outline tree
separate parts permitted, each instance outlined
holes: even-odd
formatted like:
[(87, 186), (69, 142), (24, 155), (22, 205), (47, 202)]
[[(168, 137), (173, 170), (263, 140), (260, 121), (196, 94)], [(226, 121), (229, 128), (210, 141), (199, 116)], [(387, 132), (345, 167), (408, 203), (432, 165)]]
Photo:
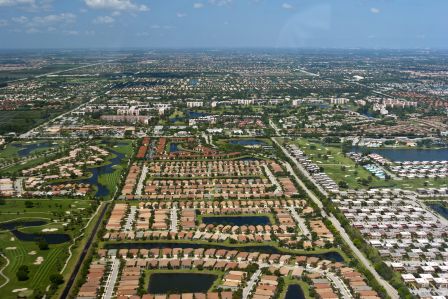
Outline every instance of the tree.
[(25, 207), (28, 208), (33, 208), (34, 207), (34, 203), (31, 201), (25, 201)]
[(49, 248), (47, 241), (44, 239), (40, 239), (38, 242), (38, 246), (40, 250), (48, 250)]
[(23, 266), (20, 266), (16, 274), (17, 279), (20, 281), (25, 281), (29, 279), (29, 267), (25, 265), (21, 265)]
[(55, 285), (59, 285), (63, 283), (64, 281), (64, 280), (62, 275), (58, 273), (54, 274), (51, 274), (49, 278), (51, 283), (51, 284)]

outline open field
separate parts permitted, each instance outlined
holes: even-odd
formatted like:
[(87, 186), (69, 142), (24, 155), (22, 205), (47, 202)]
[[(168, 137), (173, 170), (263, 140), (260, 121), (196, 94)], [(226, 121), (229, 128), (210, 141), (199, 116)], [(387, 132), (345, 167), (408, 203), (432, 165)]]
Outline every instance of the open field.
[(58, 113), (58, 111), (54, 111), (50, 112), (45, 110), (17, 110), (11, 111), (0, 111), (0, 134), (6, 134), (11, 132), (22, 133), (44, 122), (52, 117)]
[[(62, 268), (68, 256), (68, 248), (72, 241), (58, 244), (49, 244), (47, 250), (41, 249), (36, 241), (24, 241), (20, 240), (11, 232), (3, 229), (0, 233), (0, 249), (5, 255), (9, 259), (10, 263), (3, 272), (11, 281), (2, 288), (2, 298), (17, 298), (17, 292), (13, 294), (13, 290), (22, 289), (27, 289), (26, 293), (36, 293), (43, 292), (50, 283), (49, 278), (51, 274), (58, 273)], [(79, 235), (81, 229), (86, 223), (93, 208), (92, 201), (84, 200), (55, 199), (47, 200), (30, 200), (12, 199), (7, 201), (1, 206), (0, 223), (10, 222), (16, 220), (20, 221), (39, 220), (49, 221), (45, 225), (22, 228), (18, 231), (29, 234), (35, 234), (42, 233), (42, 229), (49, 229), (50, 232), (68, 234), (71, 239)], [(29, 266), (29, 279), (24, 281), (19, 281), (16, 275), (18, 268), (24, 265)], [(24, 203), (32, 201), (33, 207), (26, 207)]]

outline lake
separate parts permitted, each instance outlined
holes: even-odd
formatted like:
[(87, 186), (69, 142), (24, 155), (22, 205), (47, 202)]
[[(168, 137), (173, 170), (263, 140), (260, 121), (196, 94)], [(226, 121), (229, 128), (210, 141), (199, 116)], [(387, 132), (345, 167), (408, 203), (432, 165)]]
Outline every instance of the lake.
[(212, 286), (214, 282), (219, 276), (211, 274), (191, 273), (154, 273), (150, 275), (148, 289), (148, 293), (152, 294), (183, 293), (206, 293)]
[(110, 194), (110, 190), (105, 186), (99, 183), (98, 179), (101, 174), (108, 174), (114, 172), (114, 166), (120, 164), (125, 156), (125, 155), (114, 150), (108, 149), (108, 151), (116, 155), (115, 157), (109, 160), (109, 164), (98, 167), (92, 168), (87, 169), (92, 174), (89, 178), (81, 180), (75, 181), (78, 183), (89, 184), (93, 186), (96, 186), (97, 190), (95, 197), (105, 197)]
[(265, 216), (203, 216), (202, 219), (202, 223), (206, 224), (221, 225), (219, 224), (226, 225), (238, 226), (249, 225), (266, 225), (271, 224), (269, 217)]
[[(226, 245), (204, 244), (191, 243), (173, 242), (131, 242), (127, 241), (126, 243), (121, 242), (107, 243), (104, 246), (105, 249), (142, 249), (165, 248), (194, 248), (192, 249), (202, 248), (206, 249), (210, 248), (231, 250), (238, 249), (245, 252), (256, 252), (272, 254), (291, 254), (280, 251), (277, 247), (266, 245), (260, 245), (238, 246), (240, 247)], [(337, 252), (331, 251), (333, 252), (320, 253), (322, 254), (305, 253), (297, 254), (303, 256), (312, 256), (337, 262), (342, 262), (344, 261), (341, 255)]]
[(41, 148), (45, 148), (43, 149), (50, 148), (55, 146), (59, 146), (57, 144), (53, 144), (49, 142), (39, 142), (41, 143), (22, 144), (14, 143), (13, 146), (17, 148), (21, 148), (17, 151), (17, 153), (21, 158), (26, 157), (30, 154), (35, 150)]
[(304, 293), (303, 292), (300, 286), (296, 284), (293, 284), (289, 285), (287, 292), (285, 296), (285, 299), (305, 299)]
[(13, 221), (0, 224), (0, 228), (7, 230), (9, 230), (13, 233), (16, 238), (22, 241), (37, 241), (43, 239), (49, 244), (59, 244), (67, 242), (71, 240), (70, 236), (68, 234), (52, 233), (25, 233), (18, 230), (18, 227), (28, 227), (41, 226), (47, 224), (47, 221), (39, 220), (31, 220), (27, 221)]
[(428, 206), (433, 210), (444, 217), (444, 218), (448, 219), (448, 207), (445, 206), (441, 204), (437, 204), (437, 203), (435, 204), (429, 204)]
[(234, 145), (249, 146), (258, 146), (267, 145), (267, 143), (261, 140), (255, 139), (232, 139), (234, 140), (230, 140), (229, 143)]
[(390, 149), (355, 147), (354, 146), (351, 150), (355, 152), (366, 152), (375, 153), (381, 155), (386, 158), (392, 161), (399, 161), (397, 162), (406, 161), (439, 161), (448, 160), (448, 148), (434, 149)]

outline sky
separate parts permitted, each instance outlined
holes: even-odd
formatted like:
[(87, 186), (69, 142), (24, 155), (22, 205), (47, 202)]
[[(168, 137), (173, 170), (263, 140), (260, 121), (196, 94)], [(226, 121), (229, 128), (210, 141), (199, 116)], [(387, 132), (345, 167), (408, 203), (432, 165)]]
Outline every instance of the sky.
[(0, 48), (6, 49), (65, 48), (335, 48), (448, 49), (448, 0), (442, 0), (0, 0)]

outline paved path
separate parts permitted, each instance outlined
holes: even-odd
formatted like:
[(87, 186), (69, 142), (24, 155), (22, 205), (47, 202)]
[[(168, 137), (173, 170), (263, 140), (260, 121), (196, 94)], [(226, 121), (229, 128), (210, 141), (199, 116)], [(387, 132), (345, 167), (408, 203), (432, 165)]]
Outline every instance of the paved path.
[(124, 224), (123, 231), (129, 231), (133, 230), (133, 225), (136, 215), (137, 211), (137, 207), (135, 206), (131, 206), (130, 208), (130, 212), (126, 219), (126, 223)]
[[(285, 165), (287, 167), (287, 171), (294, 177), (300, 186), (320, 209), (323, 216), (328, 218), (332, 222), (333, 226), (337, 229), (341, 236), (364, 267), (370, 271), (378, 282), (382, 285), (388, 294), (392, 299), (399, 299), (398, 292), (386, 281), (379, 275), (370, 262), (354, 244), (338, 220), (332, 215), (328, 215), (323, 208), (323, 204), (315, 194), (310, 190), (307, 187), (299, 177), (295, 173), (293, 169), (290, 164), (286, 162)], [(297, 161), (291, 157), (288, 151), (273, 138), (272, 139), (276, 145), (277, 144), (281, 149), (292, 161)], [(307, 173), (302, 171), (299, 169), (304, 175)], [(311, 181), (316, 185), (316, 184), (312, 179)]]
[(307, 227), (305, 222), (303, 218), (299, 216), (296, 210), (295, 211), (295, 207), (289, 207), (288, 209), (290, 212), (292, 217), (294, 218), (298, 225), (301, 230), (305, 236), (311, 236), (311, 234)]
[(258, 269), (252, 276), (250, 280), (247, 284), (247, 285), (243, 290), (242, 299), (247, 299), (250, 294), (252, 290), (255, 286), (261, 274), (261, 269)]
[(138, 183), (136, 189), (135, 195), (142, 195), (143, 188), (144, 186), (144, 182), (146, 178), (148, 170), (148, 168), (146, 164), (144, 164), (142, 170)]
[(10, 280), (3, 272), (8, 266), (10, 262), (8, 258), (2, 253), (0, 253), (0, 257), (1, 256), (6, 260), (6, 264), (0, 271), (0, 276), (2, 276), (5, 280), (5, 281), (0, 287), (1, 288), (5, 286), (5, 285), (9, 283)]
[(175, 232), (179, 231), (178, 230), (178, 218), (177, 211), (178, 213), (177, 203), (175, 202), (174, 201), (173, 206), (170, 212), (170, 231)]
[(276, 188), (274, 192), (274, 194), (279, 195), (283, 194), (282, 193), (282, 188), (276, 177), (274, 176), (269, 168), (265, 163), (264, 165), (264, 169), (271, 183), (276, 186)]
[(107, 278), (105, 285), (105, 290), (102, 296), (102, 299), (110, 299), (113, 297), (114, 293), (115, 285), (118, 277), (120, 266), (120, 259), (113, 257), (112, 260), (111, 270)]

